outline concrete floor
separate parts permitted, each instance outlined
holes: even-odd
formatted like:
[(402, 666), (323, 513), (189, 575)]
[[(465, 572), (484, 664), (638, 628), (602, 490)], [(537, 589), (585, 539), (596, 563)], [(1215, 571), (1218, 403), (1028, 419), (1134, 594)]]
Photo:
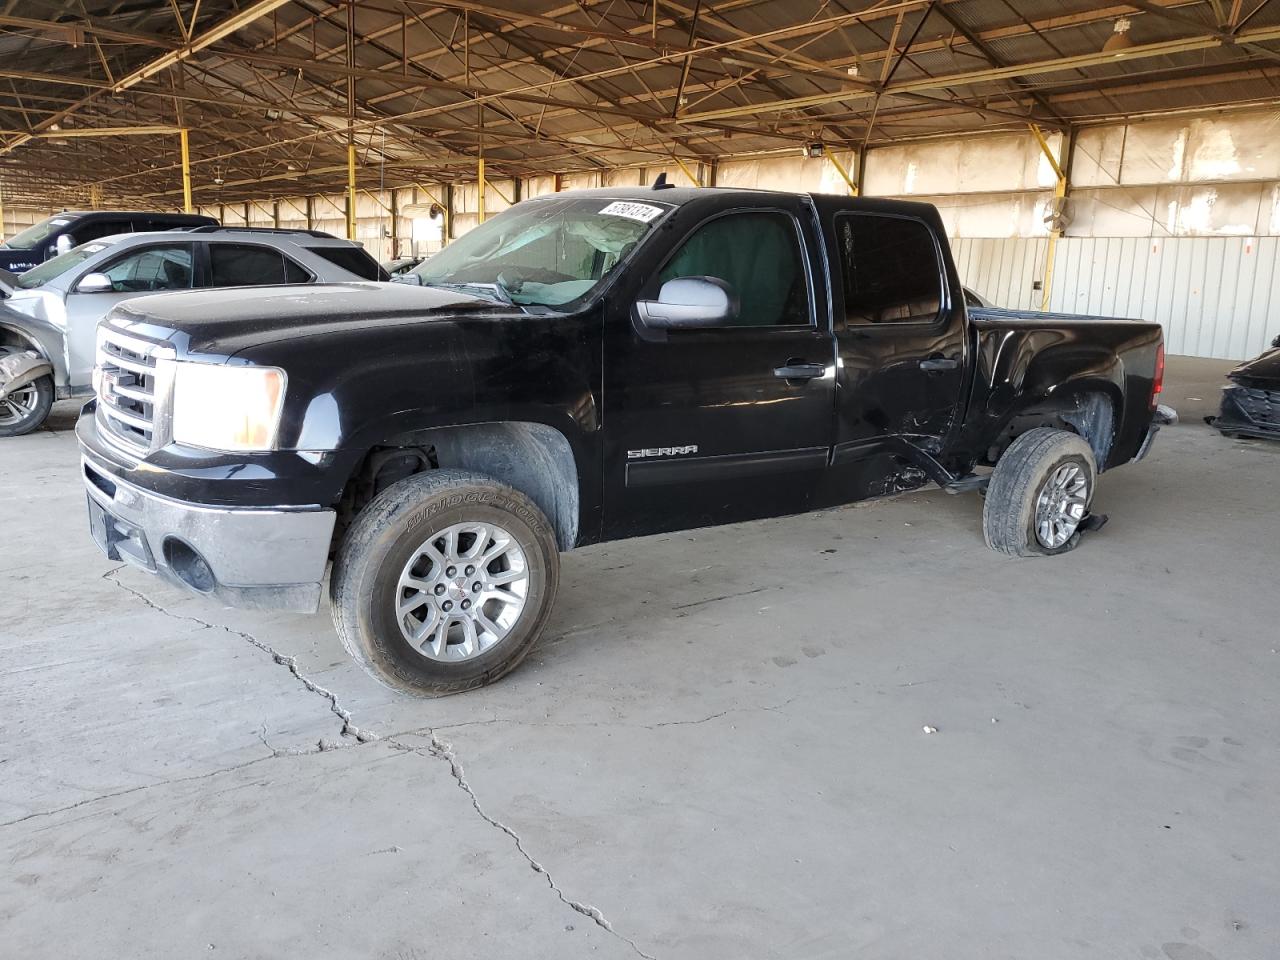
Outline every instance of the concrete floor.
[(0, 564), (0, 955), (25, 958), (326, 957), (378, 958), (835, 958), (1256, 960), (1280, 955), (1280, 637), (1275, 612), (1280, 445), (1221, 439), (1198, 419), (1213, 408), (1225, 363), (1173, 361), (1167, 398), (1185, 418), (1162, 435), (1149, 461), (1104, 476), (1096, 506), (1113, 520), (1072, 555), (1050, 561), (1008, 561), (983, 548), (979, 498), (920, 493), (831, 512), (591, 548), (565, 557), (563, 589), (550, 630), (523, 668), (496, 687), (438, 701), (395, 698), (348, 663), (326, 618), (229, 612), (104, 561), (87, 538), (69, 406), (42, 432), (0, 447), (0, 512), (7, 524)]

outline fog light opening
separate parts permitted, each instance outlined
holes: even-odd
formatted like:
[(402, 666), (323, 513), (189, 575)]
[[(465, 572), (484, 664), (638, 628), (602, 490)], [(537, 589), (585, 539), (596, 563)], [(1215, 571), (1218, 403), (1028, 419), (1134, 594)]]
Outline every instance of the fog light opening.
[(210, 593), (216, 584), (214, 576), (208, 564), (194, 548), (182, 541), (169, 537), (164, 541), (163, 550), (166, 563), (179, 579), (192, 589), (202, 593)]

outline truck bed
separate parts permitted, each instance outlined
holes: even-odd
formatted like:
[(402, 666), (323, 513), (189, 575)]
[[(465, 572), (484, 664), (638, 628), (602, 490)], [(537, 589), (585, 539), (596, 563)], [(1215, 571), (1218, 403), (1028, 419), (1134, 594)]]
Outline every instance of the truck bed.
[(971, 319), (976, 320), (1006, 321), (1055, 323), (1083, 321), (1098, 322), (1127, 322), (1142, 323), (1147, 322), (1136, 318), (1121, 318), (1108, 316), (1027, 310), (1020, 310), (992, 307), (969, 307), (968, 312)]

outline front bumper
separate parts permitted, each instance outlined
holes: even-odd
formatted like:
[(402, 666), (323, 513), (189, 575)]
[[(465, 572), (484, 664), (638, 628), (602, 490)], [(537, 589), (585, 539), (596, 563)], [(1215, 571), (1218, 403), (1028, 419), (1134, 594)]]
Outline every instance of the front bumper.
[(1152, 416), (1152, 421), (1139, 449), (1133, 458), (1134, 462), (1140, 461), (1147, 456), (1157, 434), (1162, 426), (1175, 425), (1178, 421), (1178, 413), (1172, 408), (1162, 404), (1157, 406)]
[(114, 475), (105, 463), (86, 453), (82, 458), (91, 532), (98, 545), (110, 559), (124, 561), (195, 592), (214, 596), (228, 606), (310, 613), (318, 608), (336, 512), (317, 508), (239, 508), (203, 505), (176, 500), (147, 491)]
[(1280, 439), (1280, 390), (1269, 390), (1239, 386), (1224, 387), (1219, 416), (1208, 419), (1212, 426), (1225, 434), (1270, 439)]

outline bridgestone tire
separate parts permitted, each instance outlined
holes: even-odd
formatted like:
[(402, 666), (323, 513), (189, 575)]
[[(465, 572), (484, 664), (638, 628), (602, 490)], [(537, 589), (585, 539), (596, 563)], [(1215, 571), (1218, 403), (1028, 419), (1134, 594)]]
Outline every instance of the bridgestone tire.
[(1082, 438), (1068, 431), (1050, 428), (1036, 428), (1018, 437), (997, 461), (984, 501), (983, 512), (984, 537), (988, 546), (995, 551), (1017, 557), (1050, 556), (1068, 552), (1077, 546), (1082, 532), (1078, 529), (1061, 547), (1047, 547), (1037, 538), (1035, 520), (1036, 502), (1044, 486), (1060, 467), (1070, 462), (1082, 466), (1087, 476), (1086, 516), (1096, 485), (1097, 470), (1092, 450)]
[(47, 420), (54, 401), (55, 390), (52, 378), (46, 374), (30, 384), (36, 390), (36, 404), (31, 413), (14, 422), (0, 424), (0, 437), (15, 437), (28, 434), (36, 430)]
[[(348, 653), (376, 680), (399, 692), (421, 695), (451, 694), (483, 686), (504, 676), (521, 662), (539, 638), (551, 611), (559, 579), (559, 557), (555, 533), (546, 517), (528, 497), (506, 485), (482, 475), (450, 469), (441, 469), (411, 476), (384, 491), (359, 513), (340, 547), (334, 563), (330, 587), (331, 610), (337, 633)], [(506, 637), (469, 659), (453, 663), (432, 660), (416, 651), (404, 637), (394, 614), (400, 574), (415, 551), (434, 534), (461, 522), (493, 522), (508, 532), (523, 550), (529, 575), (525, 605)]]

